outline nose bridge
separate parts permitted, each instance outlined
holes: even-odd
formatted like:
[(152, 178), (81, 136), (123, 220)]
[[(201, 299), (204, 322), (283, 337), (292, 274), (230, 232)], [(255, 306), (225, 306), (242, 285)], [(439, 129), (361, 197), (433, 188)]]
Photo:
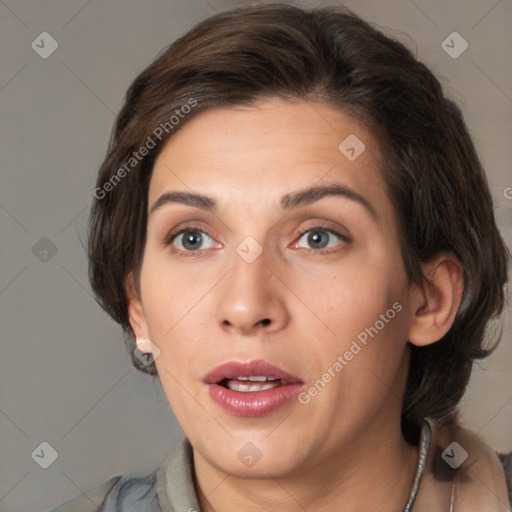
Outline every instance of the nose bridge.
[(282, 291), (276, 284), (268, 267), (270, 254), (261, 249), (257, 250), (250, 240), (241, 243), (234, 254), (232, 270), (224, 281), (219, 298), (217, 313), (217, 321), (225, 328), (229, 328), (238, 332), (248, 334), (264, 328), (268, 330), (282, 328), (288, 320), (288, 314)]

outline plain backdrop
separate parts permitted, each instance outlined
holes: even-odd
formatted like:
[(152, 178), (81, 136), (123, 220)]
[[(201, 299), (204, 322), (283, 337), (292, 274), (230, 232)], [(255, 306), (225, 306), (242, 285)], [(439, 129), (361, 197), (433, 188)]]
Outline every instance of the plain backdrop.
[[(244, 2), (215, 0), (100, 1), (96, 0), (0, 0), (2, 58), (0, 71), (1, 163), (0, 213), (2, 252), (0, 271), (1, 345), (0, 370), (0, 508), (2, 512), (43, 511), (102, 483), (115, 474), (144, 475), (158, 468), (183, 436), (157, 380), (133, 369), (118, 326), (103, 313), (91, 297), (83, 243), (95, 177), (105, 152), (113, 121), (129, 84), (161, 50), (203, 18)], [(510, 65), (512, 4), (510, 0), (411, 1), (345, 1), (345, 5), (409, 46), (436, 73), (448, 96), (460, 104), (489, 178), (500, 228), (510, 248), (512, 240), (512, 69)], [(504, 338), (494, 355), (477, 366), (462, 406), (466, 424), (499, 451), (512, 450), (512, 323), (509, 309), (503, 320)], [(456, 59), (441, 46), (448, 36), (454, 40), (455, 51), (469, 45)], [(35, 455), (43, 450), (47, 458), (54, 450), (58, 458), (44, 470)], [(298, 5), (327, 5), (335, 3), (294, 2)], [(58, 47), (50, 56), (45, 55), (56, 43)]]

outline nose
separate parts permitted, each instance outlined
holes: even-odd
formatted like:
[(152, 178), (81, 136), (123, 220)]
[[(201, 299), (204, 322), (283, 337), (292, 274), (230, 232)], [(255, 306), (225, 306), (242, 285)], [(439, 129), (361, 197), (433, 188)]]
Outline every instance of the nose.
[(286, 306), (286, 289), (271, 269), (267, 266), (268, 262), (264, 251), (254, 262), (248, 263), (237, 255), (234, 256), (234, 267), (223, 282), (219, 291), (219, 300), (216, 315), (216, 320), (223, 330), (236, 334), (248, 336), (278, 332), (286, 326), (289, 321), (289, 312)]

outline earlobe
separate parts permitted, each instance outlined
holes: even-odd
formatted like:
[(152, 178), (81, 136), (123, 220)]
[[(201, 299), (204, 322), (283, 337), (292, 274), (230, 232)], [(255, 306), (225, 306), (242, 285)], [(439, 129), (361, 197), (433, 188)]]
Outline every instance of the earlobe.
[(453, 323), (461, 301), (463, 292), (463, 273), (461, 263), (451, 254), (443, 254), (438, 256), (432, 261), (422, 265), (423, 272), (425, 276), (425, 282), (423, 286), (415, 286), (411, 291), (411, 315), (408, 341), (418, 346), (424, 346), (434, 343), (442, 338), (449, 330)]
[(137, 340), (137, 347), (142, 352), (150, 352), (151, 350), (150, 343), (145, 343), (141, 340), (149, 339), (149, 335), (143, 307), (136, 281), (134, 274), (130, 273), (125, 282), (125, 290), (127, 301), (129, 319), (132, 330)]

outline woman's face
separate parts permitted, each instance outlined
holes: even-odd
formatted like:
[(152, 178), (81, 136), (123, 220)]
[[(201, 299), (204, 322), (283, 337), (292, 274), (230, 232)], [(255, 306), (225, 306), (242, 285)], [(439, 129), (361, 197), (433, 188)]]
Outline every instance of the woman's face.
[(243, 476), (282, 476), (305, 471), (357, 450), (372, 451), (389, 431), (397, 434), (408, 361), (406, 345), (410, 312), (410, 292), (401, 256), (395, 215), (379, 172), (381, 158), (374, 136), (354, 119), (322, 103), (266, 99), (251, 107), (221, 108), (196, 115), (171, 138), (156, 161), (150, 185), (147, 237), (140, 278), (140, 303), (132, 298), (129, 313), (160, 351), (155, 363), (164, 389), (173, 410), (199, 458), (226, 473)]

